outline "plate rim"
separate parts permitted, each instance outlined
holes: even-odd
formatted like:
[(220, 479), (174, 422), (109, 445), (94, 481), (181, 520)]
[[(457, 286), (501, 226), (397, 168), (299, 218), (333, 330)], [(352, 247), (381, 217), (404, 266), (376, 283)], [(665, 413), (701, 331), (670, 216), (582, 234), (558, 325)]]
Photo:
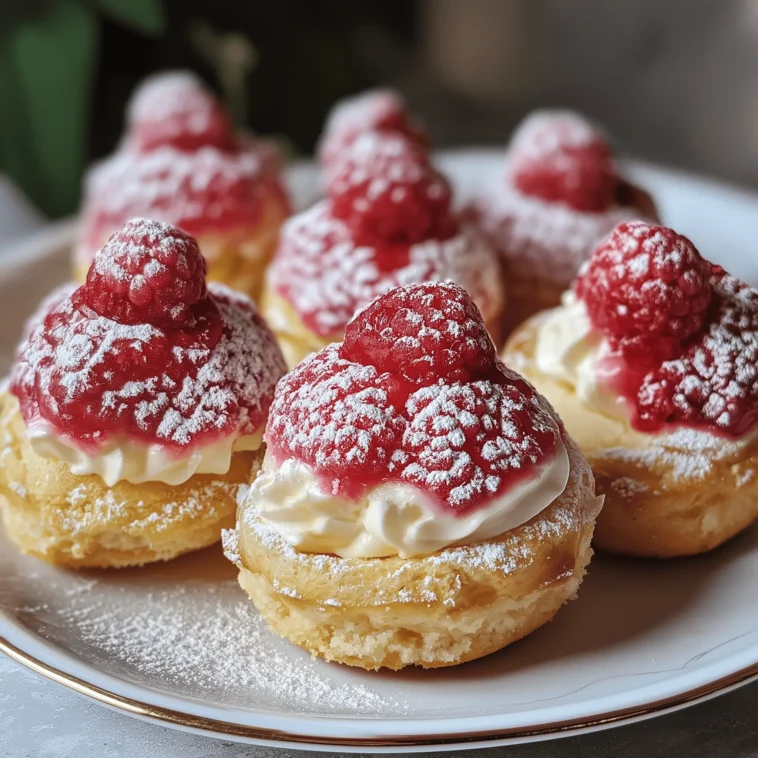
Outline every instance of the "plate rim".
[[(347, 737), (312, 735), (259, 726), (243, 725), (206, 716), (193, 715), (174, 709), (148, 703), (104, 689), (50, 664), (44, 662), (13, 644), (0, 633), (0, 651), (32, 672), (69, 689), (108, 708), (145, 720), (186, 731), (255, 744), (282, 746), (302, 745), (321, 750), (334, 746), (351, 752), (368, 748), (380, 749), (407, 748), (456, 748), (471, 749), (482, 746), (491, 747), (534, 740), (574, 736), (587, 731), (611, 728), (662, 715), (695, 705), (758, 680), (758, 661), (729, 674), (676, 695), (672, 695), (646, 704), (613, 710), (589, 718), (581, 717), (534, 726), (419, 735), (401, 735), (366, 737)], [(2, 613), (0, 621), (6, 621)]]
[[(82, 679), (71, 672), (80, 663), (86, 666), (87, 662), (54, 646), (5, 612), (0, 611), (0, 652), (33, 672), (104, 706), (144, 720), (208, 736), (252, 743), (326, 750), (334, 747), (350, 752), (372, 748), (372, 752), (389, 752), (394, 749), (409, 748), (414, 752), (432, 749), (442, 750), (484, 747), (569, 736), (630, 723), (668, 713), (705, 701), (758, 679), (758, 658), (728, 673), (659, 699), (631, 705), (588, 716), (582, 715), (535, 725), (452, 732), (400, 734), (368, 736), (328, 736), (232, 722), (209, 716), (204, 716), (133, 698)], [(10, 246), (12, 251), (0, 258), (0, 281), (21, 268), (34, 265), (73, 240), (76, 224), (75, 219), (65, 219), (36, 232)], [(749, 189), (667, 166), (634, 160), (628, 162), (631, 167), (677, 180), (758, 203), (758, 193)], [(36, 644), (46, 645), (72, 663), (68, 670), (45, 661), (13, 643), (5, 635), (16, 626), (30, 639), (32, 649)], [(488, 146), (476, 149), (460, 148), (438, 152), (440, 158), (458, 160), (473, 156), (485, 159), (500, 151)], [(139, 689), (139, 686), (111, 673), (107, 677)], [(314, 717), (324, 721), (333, 722), (340, 718)], [(300, 171), (308, 167), (302, 162), (296, 165)]]

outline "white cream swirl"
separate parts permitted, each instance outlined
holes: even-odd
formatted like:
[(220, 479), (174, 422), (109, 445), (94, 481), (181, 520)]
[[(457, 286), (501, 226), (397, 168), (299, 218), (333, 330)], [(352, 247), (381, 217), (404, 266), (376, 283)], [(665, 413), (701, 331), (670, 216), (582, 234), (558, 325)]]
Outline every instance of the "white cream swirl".
[(148, 445), (121, 437), (114, 438), (95, 455), (91, 455), (78, 448), (73, 442), (59, 436), (54, 428), (44, 422), (37, 422), (28, 428), (30, 443), (34, 452), (42, 457), (66, 463), (74, 475), (97, 475), (110, 487), (122, 480), (135, 484), (150, 482), (160, 482), (174, 486), (184, 483), (195, 474), (226, 474), (229, 470), (233, 453), (240, 451), (255, 451), (262, 445), (262, 429), (251, 435), (238, 436), (228, 435), (210, 444), (193, 450), (184, 455), (178, 455), (159, 444)]
[(363, 558), (393, 556), (404, 558), (427, 555), (452, 545), (469, 544), (495, 537), (524, 524), (546, 508), (564, 491), (570, 472), (569, 458), (564, 445), (558, 436), (555, 455), (530, 477), (494, 498), (484, 506), (458, 516), (448, 515), (436, 508), (427, 495), (412, 485), (399, 482), (388, 482), (371, 489), (356, 501), (324, 491), (318, 479), (307, 465), (291, 457), (278, 464), (270, 453), (266, 454), (261, 471), (251, 487), (243, 506), (249, 513), (275, 528), (284, 540), (297, 549), (308, 553), (332, 553), (345, 558)]
[(535, 359), (537, 367), (542, 374), (553, 379), (570, 385), (583, 403), (611, 417), (629, 419), (629, 411), (624, 398), (609, 385), (609, 376), (602, 359), (610, 354), (610, 348), (601, 334), (593, 329), (583, 301), (578, 299), (572, 291), (567, 291), (562, 297), (562, 305), (545, 314), (539, 325), (536, 344)]

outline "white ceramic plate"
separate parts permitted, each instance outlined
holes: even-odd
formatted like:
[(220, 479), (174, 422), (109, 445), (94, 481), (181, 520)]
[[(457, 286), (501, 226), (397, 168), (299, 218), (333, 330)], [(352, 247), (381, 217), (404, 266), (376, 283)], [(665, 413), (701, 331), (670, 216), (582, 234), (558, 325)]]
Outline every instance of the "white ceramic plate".
[[(758, 584), (758, 531), (754, 529), (711, 555), (696, 559), (658, 563), (597, 557), (576, 601), (567, 606), (551, 624), (498, 655), (448, 670), (373, 674), (311, 660), (304, 652), (269, 634), (236, 585), (233, 570), (216, 547), (165, 565), (127, 571), (68, 573), (20, 555), (0, 537), (0, 649), (34, 670), (110, 707), (180, 728), (252, 743), (309, 747), (314, 749), (405, 753), (456, 746), (487, 746), (548, 738), (612, 726), (673, 710), (725, 691), (758, 677)], [(629, 169), (654, 192), (667, 222), (691, 236), (706, 255), (753, 282), (758, 282), (758, 252), (753, 249), (758, 196), (668, 170), (633, 163)], [(24, 249), (0, 261), (0, 350), (6, 362), (24, 318), (47, 289), (65, 276), (72, 226), (64, 225), (27, 243)], [(439, 158), (464, 194), (498, 168), (499, 155), (491, 151), (447, 153)], [(314, 195), (313, 169), (300, 165), (292, 174), (300, 199)]]

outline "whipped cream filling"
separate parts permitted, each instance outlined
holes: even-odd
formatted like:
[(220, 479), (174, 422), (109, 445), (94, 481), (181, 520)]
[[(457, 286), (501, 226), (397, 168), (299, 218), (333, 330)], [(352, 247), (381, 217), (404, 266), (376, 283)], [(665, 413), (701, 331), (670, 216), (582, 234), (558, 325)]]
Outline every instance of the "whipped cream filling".
[(593, 330), (584, 302), (577, 298), (573, 291), (564, 292), (561, 306), (548, 312), (540, 323), (537, 334), (535, 361), (540, 372), (551, 379), (569, 384), (575, 391), (578, 398), (585, 404), (608, 416), (628, 420), (630, 415), (626, 400), (608, 385), (608, 377), (603, 367), (603, 359), (612, 353), (608, 343), (598, 331)]
[(294, 458), (288, 458), (279, 463), (267, 452), (260, 473), (251, 486), (245, 505), (248, 513), (273, 527), (287, 543), (306, 553), (332, 553), (345, 558), (364, 558), (394, 556), (405, 558), (427, 555), (450, 546), (469, 544), (499, 536), (527, 522), (550, 505), (565, 489), (570, 473), (569, 457), (563, 442), (557, 436), (555, 456), (536, 470), (534, 475), (495, 497), (485, 506), (458, 516), (441, 512), (424, 492), (407, 483), (387, 482), (371, 489), (355, 501), (324, 491), (321, 482), (308, 465)]
[(253, 434), (240, 436), (228, 435), (198, 449), (194, 449), (185, 455), (179, 455), (160, 444), (146, 445), (121, 436), (111, 439), (97, 454), (91, 455), (78, 448), (73, 441), (60, 437), (54, 428), (43, 420), (28, 427), (29, 441), (34, 452), (42, 457), (60, 461), (66, 464), (74, 475), (97, 475), (110, 487), (122, 480), (135, 484), (150, 482), (160, 482), (174, 486), (182, 484), (196, 474), (226, 474), (229, 470), (233, 453), (241, 451), (255, 451), (262, 445), (263, 428)]
[[(603, 361), (613, 352), (600, 332), (593, 330), (584, 302), (576, 297), (574, 291), (566, 291), (562, 297), (562, 305), (546, 313), (540, 321), (537, 330), (535, 357), (537, 369), (545, 376), (570, 386), (584, 405), (608, 417), (629, 425), (632, 413), (629, 402), (614, 389), (610, 380), (614, 361)], [(750, 430), (738, 440), (729, 440), (708, 431), (683, 427), (657, 433), (642, 433), (638, 440), (646, 440), (648, 445), (669, 446), (696, 452), (711, 451), (709, 455), (727, 454), (752, 443), (758, 436), (758, 427)]]

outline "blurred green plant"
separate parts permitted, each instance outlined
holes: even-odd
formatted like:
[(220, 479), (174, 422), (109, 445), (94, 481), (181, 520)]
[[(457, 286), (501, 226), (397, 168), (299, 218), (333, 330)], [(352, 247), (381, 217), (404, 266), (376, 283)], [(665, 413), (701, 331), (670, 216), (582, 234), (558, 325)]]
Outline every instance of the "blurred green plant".
[(100, 33), (100, 17), (106, 17), (143, 35), (158, 36), (165, 30), (165, 18), (161, 0), (1, 0), (0, 16), (0, 169), (7, 173), (42, 211), (54, 217), (73, 212), (77, 201), (81, 176), (87, 161), (86, 136)]

